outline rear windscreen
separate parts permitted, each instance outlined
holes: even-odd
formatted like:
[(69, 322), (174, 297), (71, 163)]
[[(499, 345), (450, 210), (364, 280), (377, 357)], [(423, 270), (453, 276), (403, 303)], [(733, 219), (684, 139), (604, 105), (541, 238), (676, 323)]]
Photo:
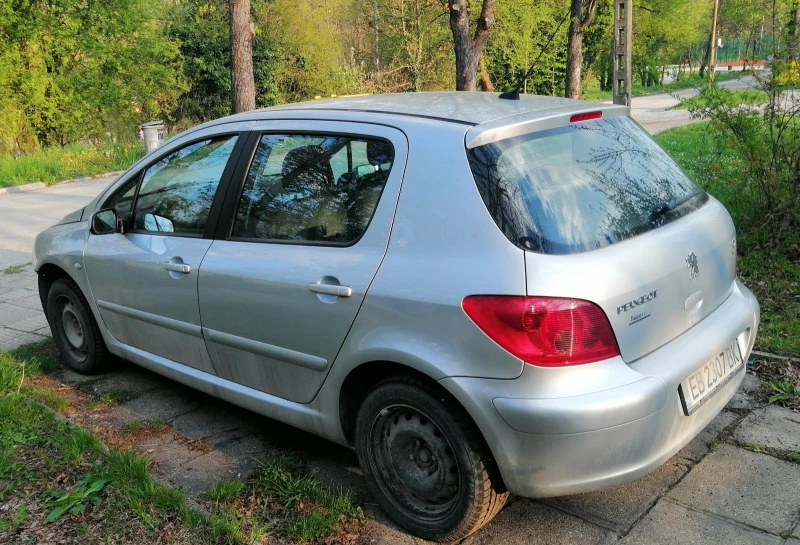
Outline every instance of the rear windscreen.
[(705, 203), (708, 197), (652, 139), (628, 117), (614, 117), (573, 124), (511, 138), (482, 146), (468, 151), (469, 162), (480, 193), (490, 213), (499, 227), (512, 242), (523, 249), (546, 254), (569, 254), (600, 248), (648, 231), (683, 216)]

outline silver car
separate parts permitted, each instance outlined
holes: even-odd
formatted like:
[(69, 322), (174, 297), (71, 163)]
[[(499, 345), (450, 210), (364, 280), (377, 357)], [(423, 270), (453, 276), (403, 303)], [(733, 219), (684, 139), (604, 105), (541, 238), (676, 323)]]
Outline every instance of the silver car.
[(64, 362), (79, 372), (92, 373), (113, 362), (110, 353), (210, 394), (355, 449), (372, 492), (395, 521), (419, 536), (444, 542), (464, 537), (492, 519), (511, 494), (529, 497), (557, 496), (593, 490), (639, 478), (666, 461), (710, 422), (740, 386), (759, 323), (759, 304), (736, 278), (736, 229), (723, 205), (700, 189), (629, 116), (629, 108), (547, 97), (504, 100), (491, 93), (410, 93), (327, 100), (260, 110), (207, 123), (176, 136), (138, 162), (92, 202), (39, 235), (34, 249), (41, 299)]

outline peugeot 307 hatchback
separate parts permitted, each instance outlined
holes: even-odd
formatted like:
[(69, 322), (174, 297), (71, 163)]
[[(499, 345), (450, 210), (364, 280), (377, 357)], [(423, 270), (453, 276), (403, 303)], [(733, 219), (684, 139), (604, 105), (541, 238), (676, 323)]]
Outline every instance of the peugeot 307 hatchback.
[(35, 255), (41, 298), (56, 342), (67, 365), (89, 374), (111, 364), (110, 353), (210, 394), (356, 449), (365, 478), (384, 509), (402, 526), (424, 538), (447, 541), (466, 536), (494, 517), (511, 494), (539, 498), (584, 492), (637, 479), (662, 464), (709, 423), (740, 386), (759, 322), (758, 301), (736, 278), (736, 231), (723, 205), (701, 190), (631, 118), (626, 107), (528, 95), (511, 101), (489, 93), (411, 93), (300, 103), (232, 116), (185, 131), (142, 159), (88, 205), (37, 236)]

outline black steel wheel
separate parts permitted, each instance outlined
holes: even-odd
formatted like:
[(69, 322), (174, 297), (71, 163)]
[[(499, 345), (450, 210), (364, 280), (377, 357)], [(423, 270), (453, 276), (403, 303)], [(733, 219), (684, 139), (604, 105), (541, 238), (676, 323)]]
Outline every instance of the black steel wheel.
[(508, 495), (493, 468), (490, 453), (475, 426), (460, 406), (435, 385), (414, 378), (402, 377), (381, 382), (367, 395), (358, 413), (356, 429), (356, 442), (360, 463), (372, 491), (387, 513), (406, 529), (423, 538), (438, 541), (453, 541), (468, 536), (491, 519), (504, 505)]
[(92, 374), (101, 371), (110, 358), (97, 324), (86, 300), (75, 283), (65, 277), (54, 281), (47, 294), (47, 315), (53, 337), (61, 355), (68, 367), (83, 374)]

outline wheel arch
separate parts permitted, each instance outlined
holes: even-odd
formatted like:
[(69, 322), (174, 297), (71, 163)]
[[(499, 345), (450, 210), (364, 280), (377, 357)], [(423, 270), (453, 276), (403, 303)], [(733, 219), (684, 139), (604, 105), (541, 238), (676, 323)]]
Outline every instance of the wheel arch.
[(440, 382), (423, 372), (410, 366), (396, 362), (383, 360), (365, 362), (355, 367), (349, 372), (340, 386), (338, 403), (340, 424), (345, 438), (350, 445), (355, 444), (355, 431), (357, 415), (360, 407), (366, 396), (372, 388), (383, 380), (394, 377), (412, 377), (426, 382), (432, 385), (445, 396), (449, 398), (464, 411), (479, 435), (488, 453), (492, 453), (491, 470), (498, 481), (504, 487), (502, 476), (495, 461), (493, 450), (487, 441), (480, 427), (464, 404)]

